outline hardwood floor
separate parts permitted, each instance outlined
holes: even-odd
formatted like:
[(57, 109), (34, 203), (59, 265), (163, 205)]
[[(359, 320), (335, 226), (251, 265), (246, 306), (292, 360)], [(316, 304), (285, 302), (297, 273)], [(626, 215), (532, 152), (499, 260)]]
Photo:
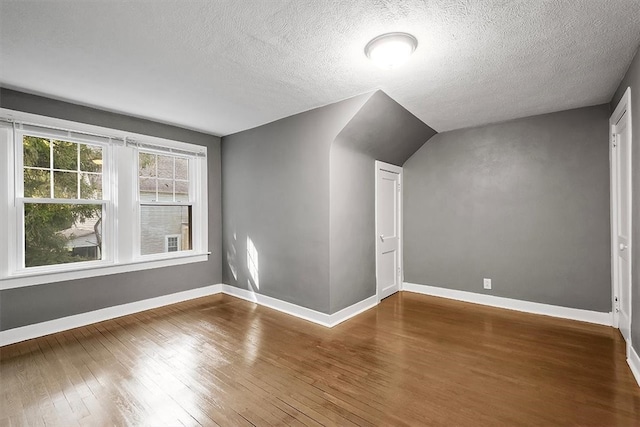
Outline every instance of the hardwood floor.
[(378, 306), (330, 330), (326, 328), (225, 295), (206, 297), (4, 347), (0, 351), (0, 425), (152, 425), (348, 425), (545, 426), (560, 425), (627, 426), (640, 425), (640, 390), (625, 362), (623, 342), (618, 332), (611, 328), (491, 308), (404, 292), (387, 298)]

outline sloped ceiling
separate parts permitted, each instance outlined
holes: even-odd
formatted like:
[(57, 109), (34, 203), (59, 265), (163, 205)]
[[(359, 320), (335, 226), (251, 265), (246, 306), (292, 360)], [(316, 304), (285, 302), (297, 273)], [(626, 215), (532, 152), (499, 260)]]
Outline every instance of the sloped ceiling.
[(334, 144), (338, 144), (367, 155), (374, 159), (401, 166), (429, 139), (436, 134), (435, 130), (425, 124), (388, 96), (383, 91), (376, 91), (366, 102), (341, 131), (335, 139)]
[[(0, 6), (0, 84), (12, 88), (222, 135), (232, 133), (379, 88), (436, 130), (442, 131), (541, 113), (608, 102), (640, 42), (640, 2), (636, 0), (429, 0), (344, 0), (275, 0), (49, 1), (1, 1)], [(418, 50), (404, 67), (393, 72), (376, 69), (364, 56), (363, 47), (372, 37), (387, 31), (407, 31), (419, 38)]]

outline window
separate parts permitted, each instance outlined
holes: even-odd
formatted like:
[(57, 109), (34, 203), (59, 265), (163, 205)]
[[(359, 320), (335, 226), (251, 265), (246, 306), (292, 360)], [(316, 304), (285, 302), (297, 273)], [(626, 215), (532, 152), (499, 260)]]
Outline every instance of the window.
[(179, 235), (175, 235), (171, 236), (165, 236), (165, 252), (176, 252), (180, 250), (181, 250), (181, 236)]
[(102, 184), (103, 175), (102, 171), (103, 151), (101, 146), (85, 144), (70, 140), (55, 139), (33, 133), (15, 132), (21, 144), (21, 166), (17, 198), (20, 208), (20, 219), (23, 224), (24, 260), (24, 268), (37, 266), (70, 263), (102, 259), (102, 226), (106, 201), (103, 197)]
[[(173, 155), (157, 154), (140, 150), (138, 160), (138, 168), (140, 216), (140, 240), (141, 254), (145, 255), (166, 252), (177, 252), (191, 249), (192, 210), (193, 206), (190, 195), (189, 164), (189, 159)], [(167, 240), (176, 236), (185, 245), (170, 245)]]
[(103, 173), (102, 169), (103, 147), (99, 145), (82, 143), (69, 138), (51, 137), (43, 133), (16, 131), (15, 137), (21, 150), (17, 151), (19, 168), (16, 203), (18, 210), (18, 228), (21, 232), (20, 264), (23, 268), (102, 260), (103, 221), (106, 211), (102, 188)]
[[(0, 109), (0, 289), (193, 262), (207, 260), (207, 168), (205, 147), (37, 116)], [(13, 115), (11, 124), (6, 118)]]

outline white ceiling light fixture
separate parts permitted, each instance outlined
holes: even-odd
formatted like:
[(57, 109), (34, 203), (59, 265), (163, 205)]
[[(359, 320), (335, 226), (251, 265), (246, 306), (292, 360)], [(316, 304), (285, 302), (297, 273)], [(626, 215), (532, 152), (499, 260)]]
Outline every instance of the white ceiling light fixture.
[(400, 32), (393, 32), (380, 35), (369, 41), (365, 47), (365, 55), (369, 58), (379, 67), (385, 69), (393, 69), (398, 67), (406, 62), (417, 47), (417, 39), (411, 34)]

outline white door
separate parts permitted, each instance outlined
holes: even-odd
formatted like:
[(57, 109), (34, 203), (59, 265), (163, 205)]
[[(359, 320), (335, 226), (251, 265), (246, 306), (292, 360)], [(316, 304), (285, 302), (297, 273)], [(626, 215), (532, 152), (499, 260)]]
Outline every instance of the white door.
[(400, 289), (402, 274), (401, 251), (401, 200), (402, 168), (381, 162), (376, 162), (376, 263), (377, 295), (380, 300), (396, 292)]
[(629, 92), (627, 92), (611, 117), (612, 173), (612, 229), (614, 288), (614, 321), (625, 339), (630, 345), (631, 305), (631, 219), (631, 137), (630, 98)]

